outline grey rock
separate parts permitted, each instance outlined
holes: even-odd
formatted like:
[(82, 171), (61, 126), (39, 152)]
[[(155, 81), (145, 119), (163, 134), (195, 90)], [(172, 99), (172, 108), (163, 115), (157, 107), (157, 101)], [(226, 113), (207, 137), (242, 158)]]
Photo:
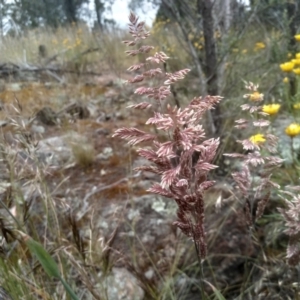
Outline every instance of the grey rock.
[(5, 127), (8, 123), (8, 121), (4, 120), (0, 120), (0, 127)]
[(122, 300), (140, 300), (144, 299), (145, 294), (143, 290), (139, 285), (137, 278), (132, 275), (127, 269), (123, 268), (112, 268), (111, 274), (105, 277), (102, 282), (99, 286), (100, 293), (102, 293), (104, 298), (107, 294), (107, 299)]
[(41, 126), (33, 124), (31, 127), (31, 130), (35, 133), (41, 134), (45, 133), (45, 127), (43, 126)]
[(77, 143), (80, 145), (87, 145), (87, 138), (75, 132), (69, 132), (68, 134), (61, 136), (51, 137), (40, 141), (38, 145), (37, 155), (41, 157), (45, 157), (47, 159), (46, 162), (48, 165), (57, 166), (61, 166), (67, 163), (70, 163), (74, 161), (74, 157), (72, 147)]
[(109, 158), (113, 155), (113, 149), (110, 147), (105, 147), (102, 152), (103, 153), (101, 153), (97, 155), (97, 159), (101, 159), (105, 160)]
[(20, 91), (22, 88), (22, 84), (20, 83), (13, 83), (6, 85), (6, 89), (10, 91), (15, 91), (13, 92)]

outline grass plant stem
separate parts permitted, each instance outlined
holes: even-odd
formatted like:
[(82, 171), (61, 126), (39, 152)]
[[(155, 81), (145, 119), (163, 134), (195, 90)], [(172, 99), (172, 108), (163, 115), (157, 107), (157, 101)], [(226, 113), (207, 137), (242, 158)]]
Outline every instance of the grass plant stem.
[(197, 257), (199, 266), (200, 274), (200, 282), (201, 296), (201, 300), (206, 300), (206, 298), (204, 290), (204, 276), (203, 267), (199, 254), (199, 250), (196, 243), (194, 243)]
[(300, 266), (298, 265), (296, 266), (298, 278), (297, 286), (297, 290), (295, 294), (296, 297), (294, 298), (297, 300), (299, 300), (300, 284)]
[(291, 137), (290, 142), (291, 151), (292, 161), (293, 166), (295, 163), (295, 156), (293, 144), (294, 144), (294, 139), (295, 138)]
[(8, 207), (4, 204), (2, 200), (0, 200), (0, 204), (3, 208), (12, 218), (16, 224), (19, 230), (23, 229), (22, 228), (22, 225), (20, 223), (11, 212)]

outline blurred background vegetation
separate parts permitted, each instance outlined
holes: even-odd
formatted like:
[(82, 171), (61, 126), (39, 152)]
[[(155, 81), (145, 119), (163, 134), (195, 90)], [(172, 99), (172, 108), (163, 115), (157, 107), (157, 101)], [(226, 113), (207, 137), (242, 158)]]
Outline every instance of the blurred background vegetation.
[[(152, 42), (158, 50), (164, 50), (171, 58), (166, 66), (168, 71), (174, 71), (183, 68), (190, 68), (192, 71), (186, 80), (176, 88), (176, 96), (182, 100), (200, 94), (222, 95), (226, 100), (212, 113), (210, 130), (212, 134), (222, 135), (231, 119), (235, 118), (233, 108), (237, 108), (240, 104), (236, 98), (240, 98), (245, 81), (259, 82), (267, 103), (279, 102), (285, 108), (291, 109), (292, 105), (298, 102), (297, 79), (299, 75), (295, 70), (300, 64), (295, 63), (293, 69), (286, 72), (281, 71), (280, 65), (294, 58), (300, 48), (300, 44), (295, 38), (299, 30), (300, 18), (299, 9), (300, 1), (266, 0), (257, 1), (219, 0), (214, 1), (194, 0), (189, 1), (169, 0), (132, 0), (127, 2), (131, 10), (140, 12), (141, 20), (147, 13), (146, 8), (152, 7), (158, 13), (149, 28), (152, 34)], [(108, 17), (113, 5), (119, 5), (117, 0), (21, 0), (9, 1), (1, 0), (0, 5), (1, 63), (11, 63), (50, 66), (55, 61), (66, 69), (78, 72), (96, 72), (107, 68), (119, 74), (124, 70), (123, 47), (120, 42), (126, 35), (126, 28), (118, 28), (119, 21)], [(123, 20), (129, 17), (124, 13)]]

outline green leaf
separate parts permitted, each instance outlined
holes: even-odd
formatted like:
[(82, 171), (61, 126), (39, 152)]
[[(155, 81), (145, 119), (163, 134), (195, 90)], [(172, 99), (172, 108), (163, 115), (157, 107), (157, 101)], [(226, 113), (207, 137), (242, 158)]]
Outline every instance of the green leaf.
[(25, 239), (25, 242), (27, 246), (31, 253), (35, 255), (41, 264), (46, 273), (51, 277), (60, 278), (60, 274), (59, 269), (56, 263), (50, 254), (45, 250), (41, 244), (35, 241), (31, 238), (27, 236), (27, 239)]

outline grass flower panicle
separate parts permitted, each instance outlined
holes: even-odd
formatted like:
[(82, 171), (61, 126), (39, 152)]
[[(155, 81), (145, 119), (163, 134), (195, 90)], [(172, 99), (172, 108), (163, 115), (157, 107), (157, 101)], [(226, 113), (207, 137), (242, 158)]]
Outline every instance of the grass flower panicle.
[[(285, 220), (285, 225), (286, 227), (285, 232), (289, 237), (289, 242), (287, 248), (287, 260), (290, 266), (297, 266), (300, 261), (300, 246), (299, 242), (300, 228), (300, 220), (299, 216), (300, 206), (300, 195), (298, 194), (295, 195), (291, 192), (285, 192), (285, 199), (287, 196), (291, 197), (291, 200), (284, 199), (286, 204), (287, 208), (278, 208), (278, 211), (281, 213)], [(299, 186), (291, 188), (295, 191), (299, 193), (300, 187)]]
[[(208, 173), (218, 167), (213, 162), (219, 143), (219, 139), (205, 139), (205, 133), (203, 128), (199, 123), (206, 111), (212, 108), (221, 101), (221, 97), (217, 96), (195, 97), (186, 108), (172, 107), (168, 104), (165, 109), (160, 103), (171, 94), (170, 85), (184, 78), (190, 69), (185, 69), (172, 73), (164, 73), (161, 68), (152, 68), (153, 64), (162, 64), (169, 58), (164, 52), (158, 52), (146, 58), (144, 63), (132, 66), (127, 70), (132, 71), (139, 70), (140, 74), (127, 81), (131, 83), (141, 82), (147, 79), (155, 77), (163, 81), (161, 86), (151, 87), (140, 87), (135, 90), (135, 94), (144, 95), (157, 101), (159, 112), (154, 110), (153, 115), (145, 124), (153, 125), (159, 130), (165, 132), (169, 137), (169, 141), (160, 141), (160, 135), (145, 132), (135, 128), (120, 128), (116, 130), (113, 136), (128, 140), (129, 145), (135, 145), (146, 141), (152, 143), (152, 147), (138, 148), (137, 153), (153, 164), (139, 167), (135, 170), (153, 172), (161, 177), (160, 183), (156, 183), (147, 191), (174, 199), (178, 205), (177, 220), (174, 224), (186, 235), (194, 241), (198, 256), (203, 260), (206, 256), (206, 247), (204, 221), (204, 202), (203, 193), (215, 183), (208, 179)], [(131, 12), (130, 17), (130, 32), (134, 39), (130, 41), (124, 41), (129, 46), (134, 46), (138, 41), (145, 38), (149, 35), (144, 29), (144, 22), (139, 22), (137, 17)], [(136, 55), (140, 53), (147, 53), (153, 48), (150, 46), (141, 46), (136, 50), (126, 51), (130, 55)], [(150, 103), (143, 102), (129, 107), (136, 109), (144, 109), (152, 107)], [(141, 71), (146, 67), (147, 71)]]
[[(243, 154), (238, 153), (224, 154), (227, 156), (242, 160), (242, 165), (241, 170), (232, 174), (232, 176), (237, 185), (240, 192), (243, 197), (244, 209), (246, 221), (248, 226), (251, 227), (255, 221), (262, 216), (271, 194), (271, 190), (275, 188), (279, 188), (279, 186), (271, 180), (273, 170), (281, 165), (282, 160), (274, 155), (277, 150), (277, 139), (274, 135), (266, 133), (259, 133), (248, 138), (237, 142), (239, 142), (247, 153)], [(238, 129), (252, 126), (255, 128), (259, 127), (260, 129), (269, 126), (270, 122), (262, 117), (266, 117), (266, 112), (260, 106), (245, 104), (241, 106), (243, 110), (247, 110), (254, 120), (241, 119), (236, 121)], [(251, 83), (246, 84), (246, 88), (252, 92), (252, 94), (247, 94), (243, 97), (251, 99), (251, 95), (255, 92), (257, 92), (258, 87)], [(259, 183), (252, 178), (256, 177), (252, 174), (257, 172), (257, 166), (260, 166), (261, 174), (263, 174)], [(252, 210), (257, 203), (257, 207), (255, 212)], [(279, 106), (275, 106), (276, 110), (279, 110)], [(261, 97), (258, 101), (262, 101)], [(265, 150), (262, 153), (261, 149)]]

